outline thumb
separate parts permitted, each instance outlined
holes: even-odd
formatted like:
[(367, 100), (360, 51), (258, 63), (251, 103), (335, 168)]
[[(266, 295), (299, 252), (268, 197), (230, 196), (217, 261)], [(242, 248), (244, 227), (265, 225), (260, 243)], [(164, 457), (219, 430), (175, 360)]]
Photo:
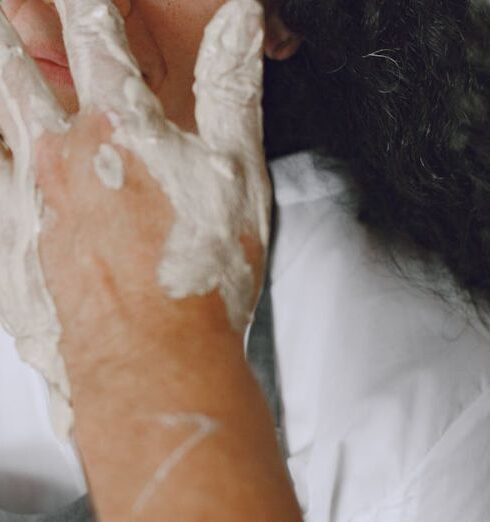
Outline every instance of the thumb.
[(255, 0), (229, 0), (218, 12), (206, 28), (195, 71), (196, 119), (200, 136), (212, 150), (231, 155), (249, 165), (256, 165), (258, 160), (263, 162), (262, 100), (264, 20), (262, 6)]

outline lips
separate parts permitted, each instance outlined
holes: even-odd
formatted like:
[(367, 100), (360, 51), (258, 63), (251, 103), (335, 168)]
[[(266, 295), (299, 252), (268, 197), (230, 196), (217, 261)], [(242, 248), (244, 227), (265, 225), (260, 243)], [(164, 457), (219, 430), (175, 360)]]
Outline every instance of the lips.
[(48, 81), (56, 86), (63, 87), (73, 87), (74, 85), (73, 79), (70, 71), (68, 67), (62, 66), (55, 62), (41, 58), (34, 58), (40, 70)]
[(62, 51), (46, 46), (36, 45), (35, 48), (27, 49), (28, 53), (32, 57), (47, 80), (57, 86), (65, 86), (73, 87), (73, 79), (70, 71), (66, 54)]
[(51, 62), (56, 65), (63, 67), (68, 68), (68, 62), (66, 54), (63, 49), (57, 49), (52, 46), (48, 45), (37, 45), (30, 48), (28, 46), (27, 50), (29, 54), (32, 58), (42, 60), (47, 62)]

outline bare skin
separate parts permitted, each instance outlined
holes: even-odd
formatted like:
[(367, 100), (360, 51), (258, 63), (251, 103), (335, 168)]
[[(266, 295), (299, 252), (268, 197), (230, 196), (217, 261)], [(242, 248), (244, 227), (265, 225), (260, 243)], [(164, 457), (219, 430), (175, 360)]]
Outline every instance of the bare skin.
[[(149, 176), (144, 162), (128, 151), (120, 149), (126, 173), (125, 187), (117, 194), (102, 186), (93, 171), (92, 159), (101, 143), (107, 143), (112, 130), (106, 115), (82, 109), (64, 134), (45, 133), (34, 146), (36, 151), (35, 174), (46, 203), (59, 217), (41, 236), (41, 254), (47, 284), (54, 299), (63, 331), (62, 348), (73, 390), (77, 440), (81, 448), (90, 488), (101, 521), (148, 520), (237, 520), (300, 520), (299, 511), (276, 444), (273, 426), (264, 401), (242, 355), (243, 331), (233, 331), (223, 302), (217, 292), (176, 301), (169, 298), (155, 280), (155, 269), (165, 240), (175, 219), (174, 208)], [(223, 1), (193, 2), (158, 3), (153, 0), (134, 1), (132, 6), (123, 0), (116, 2), (126, 22), (130, 44), (148, 84), (166, 108), (167, 116), (186, 130), (195, 129), (192, 73), (204, 27)], [(42, 34), (61, 51), (61, 26), (52, 7), (39, 0), (4, 1), (4, 9), (20, 33), (31, 54), (35, 53), (34, 31), (29, 32), (32, 20), (50, 20)], [(66, 112), (78, 110), (76, 91), (69, 81), (38, 61)], [(240, 238), (254, 273), (254, 292), (257, 297), (263, 274), (264, 249), (257, 235), (245, 234)], [(198, 432), (201, 437), (161, 481), (157, 471)], [(12, 122), (3, 113), (1, 125), (15, 156), (21, 154)], [(66, 253), (76, 248), (80, 262), (66, 262)], [(206, 430), (198, 419), (210, 420)]]

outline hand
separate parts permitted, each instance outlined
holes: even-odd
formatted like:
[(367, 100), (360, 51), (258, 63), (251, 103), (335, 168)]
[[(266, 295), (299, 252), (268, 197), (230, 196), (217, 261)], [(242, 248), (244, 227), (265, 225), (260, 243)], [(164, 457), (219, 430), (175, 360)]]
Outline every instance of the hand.
[[(173, 310), (175, 303), (215, 294), (220, 301), (230, 327), (242, 333), (251, 314), (261, 282), (267, 241), (270, 193), (262, 148), (261, 113), (262, 46), (261, 9), (254, 0), (232, 0), (224, 5), (208, 27), (196, 69), (196, 114), (199, 136), (185, 134), (165, 119), (162, 107), (144, 83), (126, 42), (121, 18), (110, 0), (55, 0), (65, 31), (66, 46), (82, 110), (70, 119), (59, 106), (31, 60), (21, 50), (21, 44), (5, 18), (0, 18), (0, 125), (13, 157), (2, 156), (2, 266), (10, 267), (2, 275), (1, 313), (15, 336), (29, 339), (31, 361), (37, 346), (50, 352), (58, 373), (52, 372), (51, 381), (55, 383), (63, 371), (54, 346), (60, 333), (53, 304), (43, 285), (45, 279), (65, 335), (84, 337), (98, 318), (115, 314), (124, 321), (139, 308), (160, 301), (161, 310)], [(37, 251), (40, 222), (43, 228), (39, 239), (43, 272)], [(75, 361), (80, 355), (67, 351), (64, 356)], [(66, 382), (61, 393), (67, 396)]]

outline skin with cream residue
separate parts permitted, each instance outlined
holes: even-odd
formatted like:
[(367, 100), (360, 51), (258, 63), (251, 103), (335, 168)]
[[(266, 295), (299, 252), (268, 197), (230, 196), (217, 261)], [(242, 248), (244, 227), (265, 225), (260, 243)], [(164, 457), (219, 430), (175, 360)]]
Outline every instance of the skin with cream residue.
[(154, 474), (152, 478), (146, 485), (134, 504), (132, 513), (138, 516), (143, 515), (145, 507), (174, 468), (195, 448), (208, 437), (215, 433), (219, 426), (217, 422), (202, 414), (162, 414), (157, 416), (156, 420), (163, 429), (169, 429), (187, 426), (191, 426), (196, 428), (194, 432), (180, 445), (170, 453), (160, 465)]
[[(176, 212), (176, 222), (165, 248), (165, 254), (159, 270), (159, 280), (172, 297), (179, 299), (194, 295), (205, 295), (217, 288), (226, 304), (232, 325), (239, 331), (249, 321), (253, 295), (253, 275), (240, 242), (240, 235), (248, 230), (258, 230), (264, 247), (267, 243), (269, 210), (266, 203), (269, 197), (263, 160), (260, 129), (261, 113), (260, 108), (263, 31), (261, 27), (262, 8), (254, 2), (233, 0), (221, 8), (207, 29), (196, 70), (196, 90), (198, 102), (196, 114), (200, 137), (183, 133), (165, 119), (160, 103), (143, 82), (135, 61), (130, 56), (126, 40), (121, 39), (122, 21), (113, 5), (101, 6), (99, 1), (87, 1), (72, 5), (68, 23), (65, 2), (56, 0), (64, 24), (67, 48), (84, 49), (77, 39), (91, 37), (100, 41), (103, 51), (113, 62), (109, 83), (100, 80), (95, 86), (92, 77), (103, 78), (99, 63), (95, 63), (89, 51), (74, 53), (72, 67), (81, 72), (75, 81), (82, 105), (94, 105), (111, 115), (114, 127), (113, 142), (141, 157), (152, 175), (170, 199)], [(211, 178), (217, 179), (215, 165), (211, 158), (221, 155), (238, 159), (229, 175), (220, 177), (221, 183), (212, 183)], [(221, 100), (222, 95), (241, 101), (233, 108), (241, 113), (238, 119)], [(230, 75), (219, 74), (234, 69), (240, 69), (242, 84), (227, 84)], [(239, 31), (230, 35), (230, 21), (234, 15), (246, 19)], [(181, 171), (186, 164), (186, 183), (193, 188), (192, 193), (183, 186)], [(237, 53), (226, 52), (226, 45), (235, 46)], [(215, 75), (209, 75), (210, 64), (213, 60)], [(194, 250), (189, 249), (189, 238), (193, 238)], [(192, 258), (193, 272), (187, 269)], [(122, 84), (124, 97), (119, 92)]]
[[(80, 104), (80, 119), (93, 112), (103, 114), (112, 126), (111, 143), (103, 142), (92, 159), (92, 172), (115, 197), (124, 192), (124, 169), (116, 147), (121, 148), (141, 162), (170, 202), (174, 214), (168, 237), (161, 237), (161, 261), (155, 269), (155, 284), (160, 284), (169, 300), (205, 295), (217, 290), (226, 308), (230, 325), (240, 333), (250, 319), (254, 301), (254, 272), (245, 255), (241, 240), (243, 236), (257, 237), (265, 253), (269, 230), (270, 191), (262, 147), (261, 120), (263, 15), (261, 6), (254, 0), (231, 0), (221, 7), (207, 28), (196, 68), (196, 119), (199, 132), (197, 136), (183, 132), (166, 119), (160, 102), (147, 86), (129, 49), (120, 13), (109, 0), (54, 0), (63, 24), (65, 43)], [(76, 115), (68, 125), (66, 117), (3, 15), (0, 19), (0, 87), (2, 101), (8, 109), (0, 112), (0, 120), (14, 157), (12, 164), (5, 158), (6, 169), (15, 169), (14, 181), (4, 174), (2, 197), (10, 202), (0, 211), (14, 222), (9, 230), (5, 224), (1, 233), (15, 241), (10, 252), (1, 252), (6, 258), (0, 301), (10, 298), (19, 303), (17, 308), (0, 305), (2, 321), (16, 338), (18, 345), (29, 346), (22, 352), (31, 363), (43, 371), (65, 406), (62, 428), (65, 432), (71, 420), (68, 404), (69, 388), (62, 360), (56, 349), (60, 331), (55, 308), (45, 286), (37, 249), (43, 202), (35, 188), (36, 167), (33, 162), (36, 141), (43, 129), (67, 139), (76, 131)], [(17, 213), (8, 211), (15, 204)]]
[(108, 188), (115, 190), (121, 189), (124, 183), (124, 166), (121, 158), (117, 150), (113, 146), (106, 144), (101, 144), (98, 154), (94, 157), (94, 166), (96, 174), (104, 185)]
[[(70, 388), (63, 360), (58, 351), (60, 328), (54, 304), (46, 288), (38, 253), (38, 236), (41, 226), (41, 200), (35, 190), (32, 160), (34, 154), (32, 143), (46, 128), (56, 132), (64, 132), (67, 127), (63, 112), (59, 110), (56, 101), (44, 84), (34, 64), (28, 62), (16, 34), (0, 12), (0, 93), (3, 104), (4, 118), (11, 120), (13, 129), (4, 133), (16, 160), (12, 163), (1, 157), (1, 176), (0, 205), (2, 216), (0, 223), (0, 265), (4, 268), (0, 273), (0, 316), (4, 327), (16, 340), (17, 349), (24, 360), (42, 372), (51, 388), (52, 396), (51, 406), (54, 429), (61, 436), (65, 436), (73, 422), (73, 415), (69, 404)], [(19, 63), (29, 68), (29, 76), (20, 84), (17, 77)], [(30, 112), (27, 123), (25, 116), (26, 111)], [(43, 103), (38, 103), (42, 97)]]

